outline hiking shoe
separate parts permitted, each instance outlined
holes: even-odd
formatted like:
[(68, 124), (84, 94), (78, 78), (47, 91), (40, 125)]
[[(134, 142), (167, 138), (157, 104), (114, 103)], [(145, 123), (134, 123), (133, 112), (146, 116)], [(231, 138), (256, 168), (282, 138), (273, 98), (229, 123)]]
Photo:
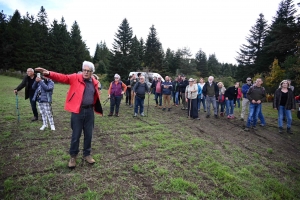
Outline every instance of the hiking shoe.
[(289, 134), (293, 134), (291, 130), (291, 128), (287, 127), (287, 133)]
[(187, 106), (185, 109), (186, 110), (188, 110)]
[(137, 113), (134, 113), (133, 117), (137, 117)]
[(219, 118), (218, 115), (214, 115), (214, 116), (217, 120)]
[(282, 134), (283, 132), (283, 128), (281, 127), (279, 127), (279, 133)]
[(181, 110), (185, 110), (184, 106), (182, 109), (181, 107)]
[(232, 114), (231, 117), (231, 119), (234, 119), (235, 118)]
[(131, 108), (134, 106), (130, 105), (128, 106)]
[(117, 113), (114, 114), (116, 115), (114, 116), (119, 117), (119, 114)]
[(172, 110), (170, 109), (172, 108), (168, 108), (168, 111)]
[(34, 121), (38, 121), (38, 118), (36, 117), (34, 117), (30, 120), (33, 122)]
[(55, 126), (53, 125), (51, 125), (51, 130), (54, 131), (55, 130)]
[(204, 112), (207, 112), (205, 109)]
[(206, 115), (206, 118), (209, 118), (210, 116), (211, 115)]
[(47, 125), (43, 125), (40, 129), (41, 130), (43, 130), (48, 127)]
[(165, 111), (166, 109), (167, 108), (163, 108), (162, 111)]
[(71, 158), (68, 164), (68, 167), (72, 169), (76, 167), (76, 156), (71, 156)]
[(253, 126), (252, 129), (257, 130), (257, 127), (255, 126)]
[(241, 121), (244, 121), (244, 118), (240, 118)]
[(231, 116), (229, 115), (228, 114), (227, 119), (231, 119)]
[(260, 124), (261, 127), (265, 127), (265, 124)]
[(113, 114), (111, 111), (108, 115), (109, 117), (114, 115)]
[(194, 119), (200, 120), (199, 116), (198, 118), (196, 118)]
[(145, 116), (143, 111), (140, 115), (144, 117)]
[[(156, 104), (155, 107), (158, 107), (158, 104)], [(154, 98), (154, 100), (155, 100), (155, 99)]]
[(224, 117), (224, 113), (222, 111), (220, 114), (221, 117)]
[(243, 130), (248, 132), (249, 130), (249, 128), (247, 127)]
[(94, 164), (95, 162), (95, 160), (90, 156), (92, 155), (87, 155), (89, 156), (85, 156), (84, 159), (86, 161), (90, 164)]

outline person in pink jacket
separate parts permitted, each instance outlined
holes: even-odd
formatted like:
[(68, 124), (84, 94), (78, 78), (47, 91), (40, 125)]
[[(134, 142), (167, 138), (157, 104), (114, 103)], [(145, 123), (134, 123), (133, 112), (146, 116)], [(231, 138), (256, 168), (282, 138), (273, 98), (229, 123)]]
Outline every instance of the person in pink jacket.
[(71, 112), (71, 121), (72, 135), (70, 147), (70, 151), (69, 151), (71, 158), (68, 164), (68, 168), (76, 168), (76, 159), (79, 152), (79, 147), (80, 137), (83, 129), (84, 135), (84, 142), (83, 155), (84, 159), (90, 164), (94, 164), (95, 160), (90, 156), (91, 150), (91, 144), (94, 125), (94, 111), (98, 114), (102, 116), (102, 108), (100, 102), (100, 98), (98, 88), (98, 82), (92, 75), (95, 70), (93, 63), (84, 60), (82, 67), (82, 73), (78, 74), (75, 73), (67, 75), (47, 70), (43, 68), (37, 68), (34, 70), (41, 72), (45, 76), (55, 81), (62, 83), (69, 84), (70, 88), (68, 92), (65, 104), (65, 110)]
[(237, 103), (239, 109), (240, 107), (240, 100), (242, 96), (241, 88), (239, 86), (238, 88), (238, 92), (236, 101)]

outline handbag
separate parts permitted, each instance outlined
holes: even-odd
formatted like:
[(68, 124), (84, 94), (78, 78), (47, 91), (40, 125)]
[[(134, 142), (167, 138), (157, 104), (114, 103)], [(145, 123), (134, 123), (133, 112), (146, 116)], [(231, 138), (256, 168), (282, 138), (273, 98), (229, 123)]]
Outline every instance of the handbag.
[(219, 95), (218, 99), (220, 103), (224, 102), (225, 98), (224, 94), (220, 94), (222, 95)]

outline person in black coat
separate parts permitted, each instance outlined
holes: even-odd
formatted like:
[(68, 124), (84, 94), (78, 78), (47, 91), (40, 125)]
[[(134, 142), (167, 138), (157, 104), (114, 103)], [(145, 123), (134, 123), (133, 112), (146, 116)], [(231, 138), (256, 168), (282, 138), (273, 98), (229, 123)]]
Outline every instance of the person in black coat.
[(209, 76), (208, 80), (203, 87), (203, 88), (202, 92), (206, 99), (207, 113), (206, 118), (209, 118), (210, 116), (210, 104), (212, 104), (214, 109), (214, 114), (215, 118), (218, 118), (217, 111), (216, 101), (217, 101), (219, 94), (219, 89), (216, 82), (214, 82), (214, 78), (213, 76)]
[(24, 77), (22, 82), (14, 89), (14, 93), (17, 94), (17, 92), (21, 90), (25, 87), (25, 100), (29, 98), (32, 110), (34, 116), (31, 121), (37, 121), (38, 119), (38, 113), (36, 105), (36, 101), (34, 100), (33, 99), (35, 92), (34, 88), (33, 90), (32, 87), (33, 83), (34, 83), (37, 76), (34, 74), (34, 70), (32, 68), (28, 68), (27, 71), (27, 75)]
[(234, 117), (234, 108), (236, 104), (237, 95), (238, 95), (239, 82), (236, 82), (234, 86), (227, 88), (227, 90), (225, 92), (226, 111), (227, 118), (229, 119), (233, 119)]

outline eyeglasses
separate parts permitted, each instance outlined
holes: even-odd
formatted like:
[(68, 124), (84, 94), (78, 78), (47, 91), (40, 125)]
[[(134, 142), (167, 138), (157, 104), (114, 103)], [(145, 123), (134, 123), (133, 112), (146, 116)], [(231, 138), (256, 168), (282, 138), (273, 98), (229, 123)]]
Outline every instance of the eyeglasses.
[(253, 81), (251, 80), (246, 80), (249, 81)]
[(91, 73), (93, 71), (84, 69), (83, 68), (82, 72)]

